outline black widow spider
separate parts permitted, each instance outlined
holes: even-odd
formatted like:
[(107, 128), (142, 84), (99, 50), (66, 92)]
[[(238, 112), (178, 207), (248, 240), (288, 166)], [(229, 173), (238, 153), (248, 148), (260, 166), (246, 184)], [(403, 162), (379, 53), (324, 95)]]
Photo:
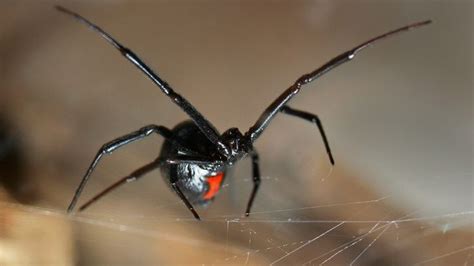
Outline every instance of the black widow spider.
[(56, 9), (75, 18), (99, 34), (112, 45), (126, 58), (139, 69), (192, 119), (179, 124), (171, 130), (163, 126), (149, 125), (131, 133), (115, 139), (103, 145), (98, 152), (81, 181), (68, 208), (68, 213), (73, 210), (81, 193), (100, 159), (125, 145), (155, 133), (165, 138), (159, 157), (152, 162), (134, 171), (130, 174), (114, 183), (80, 207), (79, 211), (83, 210), (114, 189), (121, 185), (138, 179), (154, 169), (159, 168), (166, 182), (178, 195), (197, 220), (201, 219), (191, 203), (198, 205), (205, 205), (211, 202), (219, 191), (223, 182), (227, 170), (240, 160), (249, 155), (251, 156), (253, 172), (253, 189), (249, 198), (245, 214), (248, 217), (260, 184), (259, 158), (253, 144), (263, 132), (270, 122), (279, 112), (297, 117), (316, 124), (319, 130), (331, 164), (335, 163), (322, 125), (317, 115), (289, 107), (287, 103), (299, 92), (302, 86), (311, 82), (338, 66), (353, 59), (358, 52), (378, 41), (392, 35), (431, 23), (430, 20), (414, 23), (388, 32), (371, 39), (337, 56), (316, 70), (302, 76), (267, 107), (252, 127), (244, 135), (236, 128), (231, 128), (220, 135), (215, 127), (184, 98), (176, 92), (133, 52), (125, 47), (102, 29), (78, 14), (60, 6), (56, 6)]

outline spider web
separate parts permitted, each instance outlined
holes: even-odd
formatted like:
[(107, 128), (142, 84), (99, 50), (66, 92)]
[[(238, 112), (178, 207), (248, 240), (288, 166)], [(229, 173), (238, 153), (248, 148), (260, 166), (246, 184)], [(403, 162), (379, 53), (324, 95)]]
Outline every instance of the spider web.
[[(204, 210), (203, 221), (197, 221), (185, 212), (181, 215), (145, 214), (123, 214), (102, 209), (68, 216), (61, 210), (2, 202), (2, 208), (26, 213), (38, 219), (44, 218), (58, 220), (72, 225), (77, 241), (89, 247), (84, 249), (79, 261), (86, 264), (97, 263), (141, 263), (147, 265), (156, 263), (177, 264), (223, 265), (227, 264), (246, 265), (264, 264), (273, 265), (366, 265), (377, 264), (409, 265), (472, 265), (474, 248), (472, 235), (474, 210), (426, 215), (426, 210), (398, 211), (388, 207), (393, 197), (389, 195), (371, 199), (304, 206), (292, 208), (276, 208), (277, 204), (262, 209), (259, 203), (249, 218), (245, 218), (236, 210), (230, 213), (218, 205), (217, 211)], [(126, 250), (126, 256), (92, 256), (88, 252), (91, 248), (110, 253)], [(178, 200), (154, 207), (157, 210), (180, 208), (183, 203)], [(262, 177), (266, 185), (276, 184), (281, 186), (280, 177)], [(231, 193), (228, 188), (237, 184), (225, 183), (221, 194)], [(332, 180), (335, 176), (329, 175), (320, 180)], [(251, 183), (251, 179), (242, 179), (242, 183)], [(158, 253), (153, 255), (144, 255), (152, 250)], [(130, 243), (138, 244), (136, 248), (129, 248)]]
[[(392, 220), (290, 220), (252, 219), (244, 221), (240, 219), (204, 219), (201, 223), (219, 226), (224, 225), (226, 229), (225, 240), (225, 246), (216, 247), (198, 239), (179, 236), (174, 236), (161, 230), (146, 229), (142, 227), (114, 222), (115, 219), (103, 220), (95, 217), (81, 216), (67, 216), (63, 212), (51, 209), (23, 206), (16, 204), (2, 203), (3, 207), (12, 208), (41, 216), (48, 216), (60, 219), (64, 219), (84, 225), (95, 227), (100, 230), (110, 230), (117, 233), (160, 241), (171, 241), (196, 248), (217, 249), (220, 253), (211, 261), (206, 260), (198, 264), (254, 264), (253, 258), (262, 256), (266, 258), (270, 265), (284, 265), (295, 262), (292, 257), (297, 257), (302, 265), (332, 265), (341, 256), (350, 249), (359, 246), (354, 257), (349, 261), (349, 265), (358, 265), (362, 262), (362, 258), (375, 246), (381, 237), (391, 234), (392, 242), (395, 248), (404, 241), (410, 241), (400, 236), (406, 228), (417, 222), (444, 223), (443, 228), (427, 232), (420, 227), (418, 238), (427, 237), (441, 232), (445, 234), (454, 229), (446, 229), (456, 225), (472, 224), (473, 211), (467, 211), (434, 216), (410, 218), (411, 214)], [(317, 232), (311, 237), (303, 240), (286, 242), (282, 239), (276, 239), (255, 228), (262, 226), (271, 226), (275, 224), (287, 228), (306, 226), (322, 225), (328, 228), (322, 232)], [(325, 238), (337, 237), (338, 230), (349, 224), (357, 224), (362, 232), (328, 251), (302, 256), (297, 252), (311, 251), (313, 246), (325, 241)], [(421, 265), (435, 263), (443, 263), (443, 259), (457, 255), (457, 259), (465, 257), (463, 265), (473, 265), (472, 255), (474, 248), (472, 241), (465, 246), (416, 261), (415, 265)], [(229, 243), (233, 241), (236, 233), (248, 237), (247, 246), (231, 247)], [(178, 217), (172, 220), (156, 221), (158, 225), (174, 222), (186, 223), (191, 227), (199, 223), (191, 219)], [(324, 206), (313, 206), (317, 208)]]

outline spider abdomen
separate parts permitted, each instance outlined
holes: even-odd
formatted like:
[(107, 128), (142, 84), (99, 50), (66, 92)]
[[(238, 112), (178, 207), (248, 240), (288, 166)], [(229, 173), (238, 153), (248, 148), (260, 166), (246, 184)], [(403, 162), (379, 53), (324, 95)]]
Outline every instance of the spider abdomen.
[(165, 164), (161, 167), (161, 174), (166, 183), (171, 187), (171, 183), (176, 183), (179, 188), (190, 202), (199, 205), (206, 205), (212, 201), (219, 191), (223, 183), (227, 169), (225, 164), (216, 161), (217, 151), (214, 145), (206, 138), (195, 124), (191, 121), (186, 121), (179, 124), (172, 130), (174, 136), (170, 139), (166, 139), (161, 149), (160, 158), (165, 160)]

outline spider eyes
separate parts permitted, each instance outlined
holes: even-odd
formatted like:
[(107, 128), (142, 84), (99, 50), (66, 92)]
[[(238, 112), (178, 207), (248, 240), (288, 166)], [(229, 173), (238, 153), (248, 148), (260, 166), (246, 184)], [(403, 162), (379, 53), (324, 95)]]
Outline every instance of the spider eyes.
[(239, 138), (243, 137), (242, 133), (236, 128), (230, 128), (222, 134), (222, 138), (226, 139), (227, 138), (234, 138), (238, 137)]
[(221, 137), (223, 142), (224, 143), (233, 151), (237, 150), (240, 146), (245, 145), (245, 139), (241, 132), (236, 128), (232, 128), (223, 133)]

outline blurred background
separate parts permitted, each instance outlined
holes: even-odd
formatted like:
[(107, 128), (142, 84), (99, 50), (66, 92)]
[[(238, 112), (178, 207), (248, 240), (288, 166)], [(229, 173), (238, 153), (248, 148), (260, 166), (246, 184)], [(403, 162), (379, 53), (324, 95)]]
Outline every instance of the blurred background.
[[(19, 1), (1, 0), (0, 5), (0, 227), (0, 265), (105, 265), (245, 264), (368, 265), (474, 265), (472, 152), (473, 146), (472, 92), (473, 54), (472, 1), (82, 1)], [(244, 133), (272, 101), (301, 75), (313, 70), (341, 52), (386, 31), (418, 21), (432, 18), (433, 24), (383, 41), (364, 51), (354, 60), (307, 86), (291, 101), (290, 106), (318, 114), (324, 125), (337, 164), (332, 169), (315, 126), (282, 114), (275, 119), (255, 145), (259, 152), (263, 181), (250, 218), (242, 218), (252, 186), (250, 162), (245, 160), (237, 165), (214, 203), (206, 209), (198, 209), (203, 221), (196, 222), (182, 203), (167, 187), (157, 171), (112, 193), (83, 213), (69, 216), (64, 213), (82, 176), (99, 147), (107, 141), (151, 123), (172, 127), (188, 117), (146, 78), (109, 45), (81, 24), (53, 9), (54, 4), (60, 4), (77, 12), (99, 25), (125, 45), (131, 48), (210, 120), (222, 132), (236, 126)], [(82, 203), (116, 180), (154, 159), (159, 154), (162, 138), (152, 137), (116, 152), (102, 161), (81, 197)]]

